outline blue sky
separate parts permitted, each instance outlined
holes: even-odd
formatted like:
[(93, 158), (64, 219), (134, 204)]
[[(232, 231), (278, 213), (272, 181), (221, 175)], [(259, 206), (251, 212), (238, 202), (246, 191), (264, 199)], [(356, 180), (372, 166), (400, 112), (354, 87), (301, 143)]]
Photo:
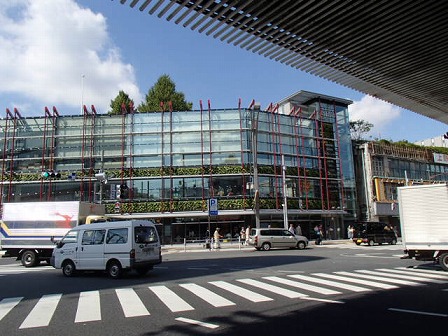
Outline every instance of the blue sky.
[(375, 124), (370, 137), (397, 140), (405, 139), (412, 142), (440, 136), (448, 130), (447, 125), (380, 101), (364, 94), (287, 66), (176, 24), (159, 18), (110, 0), (0, 0), (0, 93), (1, 108), (11, 110), (15, 107), (26, 117), (43, 115), (44, 107), (56, 106), (61, 115), (80, 114), (81, 104), (94, 105), (98, 113), (107, 113), (111, 101), (121, 89), (128, 93), (137, 105), (143, 100), (146, 93), (162, 74), (168, 74), (176, 84), (177, 90), (184, 92), (187, 100), (193, 102), (193, 108), (198, 109), (200, 99), (205, 103), (210, 100), (212, 108), (232, 108), (237, 106), (239, 98), (246, 107), (254, 99), (264, 107), (300, 90), (310, 91), (352, 100), (354, 104), (349, 107), (351, 120), (363, 119)]

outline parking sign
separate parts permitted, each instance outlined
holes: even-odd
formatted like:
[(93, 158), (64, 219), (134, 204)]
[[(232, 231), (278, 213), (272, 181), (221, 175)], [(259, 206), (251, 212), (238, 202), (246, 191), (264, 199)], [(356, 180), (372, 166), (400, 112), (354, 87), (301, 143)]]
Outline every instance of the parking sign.
[(212, 216), (217, 216), (218, 214), (218, 200), (216, 198), (213, 198), (209, 199), (209, 215)]

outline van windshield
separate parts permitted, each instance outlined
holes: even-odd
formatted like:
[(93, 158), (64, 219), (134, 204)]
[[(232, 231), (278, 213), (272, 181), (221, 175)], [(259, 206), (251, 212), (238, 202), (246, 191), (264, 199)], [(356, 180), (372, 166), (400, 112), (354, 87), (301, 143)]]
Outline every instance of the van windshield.
[(140, 244), (157, 242), (158, 238), (156, 230), (154, 227), (140, 226), (136, 227), (134, 231), (135, 235), (135, 243)]

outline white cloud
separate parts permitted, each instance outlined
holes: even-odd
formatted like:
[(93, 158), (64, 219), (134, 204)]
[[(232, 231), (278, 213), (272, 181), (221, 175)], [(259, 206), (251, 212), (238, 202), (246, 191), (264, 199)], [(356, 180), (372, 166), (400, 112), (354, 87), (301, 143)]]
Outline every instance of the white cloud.
[(393, 120), (399, 119), (402, 113), (402, 109), (393, 105), (373, 97), (366, 95), (359, 101), (354, 101), (354, 103), (349, 106), (349, 116), (351, 121), (360, 120), (368, 121), (374, 125), (370, 135), (375, 134), (375, 136), (384, 132)]
[(86, 106), (95, 105), (98, 112), (107, 112), (111, 100), (117, 96), (119, 90), (124, 90), (138, 104), (141, 100), (141, 94), (136, 84), (134, 69), (131, 65), (123, 62), (119, 50), (109, 38), (106, 19), (102, 14), (93, 13), (90, 9), (82, 8), (73, 0), (9, 0), (7, 4), (3, 3), (0, 9), (0, 80), (0, 92), (3, 96), (14, 95), (14, 100), (32, 100), (43, 105), (63, 105), (71, 108), (80, 107), (82, 97)]

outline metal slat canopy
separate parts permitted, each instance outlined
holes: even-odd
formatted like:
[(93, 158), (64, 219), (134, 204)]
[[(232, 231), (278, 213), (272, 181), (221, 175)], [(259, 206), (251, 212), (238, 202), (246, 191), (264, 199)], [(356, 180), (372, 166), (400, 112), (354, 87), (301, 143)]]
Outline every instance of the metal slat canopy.
[(122, 4), (176, 23), (282, 63), (351, 88), (444, 123), (448, 123), (448, 2), (439, 0), (300, 0), (273, 0), (190, 0), (119, 0)]

